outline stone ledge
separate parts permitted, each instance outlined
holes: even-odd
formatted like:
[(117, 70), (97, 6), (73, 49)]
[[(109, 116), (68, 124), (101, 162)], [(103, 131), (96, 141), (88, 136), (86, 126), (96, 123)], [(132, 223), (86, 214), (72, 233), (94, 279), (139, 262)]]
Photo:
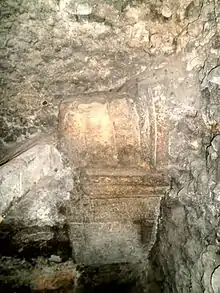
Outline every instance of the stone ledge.
[(161, 196), (165, 191), (167, 187), (168, 183), (163, 172), (145, 172), (137, 170), (127, 169), (85, 169), (80, 175), (81, 186), (84, 193), (92, 198), (124, 198), (157, 196)]
[(86, 183), (88, 184), (83, 184), (82, 188), (83, 192), (92, 198), (124, 198), (125, 198), (148, 197), (153, 196), (157, 197), (163, 194), (166, 188), (162, 187), (147, 187), (144, 185), (112, 185), (103, 183), (93, 184)]
[(106, 180), (108, 184), (109, 182), (114, 183), (127, 183), (131, 182), (132, 183), (139, 183), (144, 184), (150, 186), (156, 185), (157, 186), (161, 185), (162, 186), (167, 185), (166, 175), (165, 177), (166, 170), (162, 171), (162, 170), (157, 171), (153, 170), (148, 171), (131, 168), (116, 168), (118, 169), (105, 168), (101, 169), (97, 168), (86, 168), (84, 171), (84, 175), (89, 177), (88, 178), (92, 181), (96, 181), (99, 177), (102, 181)]
[(84, 200), (86, 199), (81, 199), (79, 204), (75, 205), (71, 204), (69, 208), (72, 221), (83, 222), (81, 223), (88, 222), (86, 223), (97, 222), (102, 222), (104, 223), (114, 221), (112, 222), (131, 223), (145, 221), (152, 221), (156, 218), (160, 205), (161, 197), (150, 197), (148, 198), (126, 198), (96, 199), (92, 199)]

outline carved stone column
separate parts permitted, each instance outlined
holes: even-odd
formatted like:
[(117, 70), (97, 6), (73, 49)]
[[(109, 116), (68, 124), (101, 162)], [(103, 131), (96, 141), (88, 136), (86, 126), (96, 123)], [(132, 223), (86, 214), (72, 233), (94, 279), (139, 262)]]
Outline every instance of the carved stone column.
[(139, 105), (138, 102), (122, 94), (99, 93), (85, 96), (79, 96), (62, 103), (60, 107), (59, 135), (62, 149), (68, 157), (72, 165), (78, 170), (80, 179), (78, 190), (72, 197), (69, 211), (70, 232), (74, 256), (77, 263), (90, 264), (100, 264), (126, 262), (139, 262), (146, 255), (155, 239), (160, 203), (161, 198), (167, 185), (163, 168), (157, 169), (165, 164), (167, 147), (167, 129), (164, 120), (160, 119), (160, 109), (149, 100), (149, 105), (145, 104), (145, 116), (140, 113), (139, 108), (143, 109), (143, 105)]

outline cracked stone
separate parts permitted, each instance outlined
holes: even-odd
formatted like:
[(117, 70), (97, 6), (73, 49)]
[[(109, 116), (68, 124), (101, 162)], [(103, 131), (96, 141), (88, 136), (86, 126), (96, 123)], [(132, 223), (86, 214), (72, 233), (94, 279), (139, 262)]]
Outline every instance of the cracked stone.
[(213, 69), (212, 69), (207, 78), (209, 82), (219, 85), (220, 85), (220, 66), (217, 67)]
[(213, 290), (214, 293), (216, 293), (220, 292), (220, 265), (214, 270), (211, 281)]

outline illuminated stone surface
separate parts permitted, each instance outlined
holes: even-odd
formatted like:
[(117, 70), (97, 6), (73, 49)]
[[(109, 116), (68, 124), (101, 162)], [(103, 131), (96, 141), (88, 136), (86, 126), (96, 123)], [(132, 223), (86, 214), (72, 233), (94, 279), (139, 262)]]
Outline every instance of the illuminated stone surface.
[[(91, 264), (98, 263), (102, 264), (109, 263), (130, 262), (135, 263), (147, 258), (149, 250), (154, 242), (160, 207), (160, 201), (167, 186), (166, 177), (162, 170), (156, 171), (155, 164), (163, 165), (166, 151), (166, 144), (167, 130), (163, 121), (157, 120), (156, 112), (152, 114), (155, 118), (144, 123), (138, 112), (136, 101), (123, 95), (98, 94), (81, 97), (76, 97), (61, 104), (59, 130), (61, 147), (72, 164), (78, 168), (79, 182), (78, 192), (73, 193), (69, 207), (70, 223), (70, 236), (72, 243), (74, 257), (77, 263)], [(148, 149), (142, 142), (141, 135), (143, 128), (148, 135)], [(155, 111), (161, 110), (156, 106)]]

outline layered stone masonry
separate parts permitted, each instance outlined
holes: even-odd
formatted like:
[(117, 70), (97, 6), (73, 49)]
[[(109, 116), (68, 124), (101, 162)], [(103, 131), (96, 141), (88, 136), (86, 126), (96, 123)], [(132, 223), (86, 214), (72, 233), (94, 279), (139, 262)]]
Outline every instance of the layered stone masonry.
[(167, 143), (167, 127), (160, 115), (160, 109), (152, 98), (146, 106), (145, 117), (141, 116), (138, 109), (138, 101), (122, 94), (101, 93), (75, 97), (71, 100), (65, 101), (60, 105), (60, 119), (59, 124), (60, 146), (78, 172), (80, 180), (78, 191), (72, 195), (69, 211), (70, 235), (75, 261), (84, 264), (101, 264), (127, 262), (134, 263), (142, 261), (148, 254), (155, 236), (161, 199), (167, 186), (166, 177), (163, 169), (157, 170), (155, 165), (162, 166), (166, 163)]

